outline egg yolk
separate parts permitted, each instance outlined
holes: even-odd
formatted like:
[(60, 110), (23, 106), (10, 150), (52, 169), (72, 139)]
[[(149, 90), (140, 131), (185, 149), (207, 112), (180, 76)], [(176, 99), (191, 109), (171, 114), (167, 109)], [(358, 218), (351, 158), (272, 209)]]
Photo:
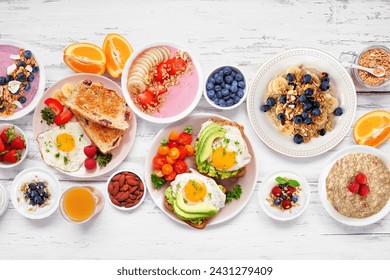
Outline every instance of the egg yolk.
[(212, 153), (211, 160), (214, 167), (219, 170), (227, 170), (234, 166), (236, 163), (236, 155), (233, 151), (229, 151), (225, 148), (221, 146), (220, 146)]
[(207, 191), (207, 189), (205, 185), (201, 182), (193, 180), (189, 180), (185, 186), (184, 189), (185, 195), (188, 200), (192, 202), (198, 202), (203, 200), (206, 195)]
[(56, 139), (56, 143), (57, 149), (62, 151), (65, 152), (71, 152), (75, 147), (75, 142), (74, 138), (71, 134), (65, 133), (61, 133), (63, 134), (59, 134)]

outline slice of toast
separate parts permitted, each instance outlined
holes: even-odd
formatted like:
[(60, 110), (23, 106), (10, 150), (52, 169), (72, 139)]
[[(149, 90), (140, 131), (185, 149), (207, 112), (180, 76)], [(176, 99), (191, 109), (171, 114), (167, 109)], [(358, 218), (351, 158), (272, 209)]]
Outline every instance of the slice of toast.
[[(197, 229), (203, 229), (207, 226), (208, 222), (208, 220), (206, 217), (202, 222), (201, 224), (196, 223), (192, 223), (192, 222), (187, 220), (183, 220), (184, 222), (193, 227)], [(170, 212), (174, 213), (173, 208), (173, 206), (169, 204), (168, 200), (166, 196), (164, 196), (164, 205)], [(227, 190), (226, 188), (221, 186), (222, 188), (223, 193), (225, 193), (226, 195)]]
[(65, 105), (70, 108), (72, 112), (86, 119), (103, 126), (122, 130), (126, 130), (129, 126), (126, 120), (131, 110), (128, 108), (123, 96), (112, 90), (104, 88), (103, 84), (97, 82), (93, 83), (89, 80), (79, 81), (67, 98)]
[(76, 114), (76, 119), (93, 144), (104, 154), (108, 153), (117, 147), (118, 147), (122, 140), (124, 135), (124, 131), (118, 129), (105, 127), (98, 124), (90, 121), (77, 115)]
[[(212, 118), (208, 120), (221, 125), (226, 125), (233, 126), (239, 129), (243, 138), (245, 139), (244, 128), (243, 126), (235, 122), (229, 120), (221, 119), (214, 119)], [(241, 167), (241, 171), (235, 175), (229, 178), (234, 178), (241, 177), (245, 175), (247, 171), (247, 167), (245, 165), (242, 169)], [(208, 176), (208, 174), (202, 173), (199, 169), (198, 172), (206, 176)], [(196, 155), (196, 150), (195, 152), (194, 159)]]

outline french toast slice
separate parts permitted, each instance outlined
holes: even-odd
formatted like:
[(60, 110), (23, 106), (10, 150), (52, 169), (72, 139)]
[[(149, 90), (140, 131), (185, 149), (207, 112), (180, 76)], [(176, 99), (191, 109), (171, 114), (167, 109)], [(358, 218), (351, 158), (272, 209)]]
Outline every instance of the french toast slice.
[(79, 81), (71, 92), (64, 104), (71, 109), (73, 113), (80, 116), (85, 119), (105, 127), (118, 129), (121, 130), (126, 130), (129, 126), (126, 120), (129, 116), (130, 110), (127, 105), (123, 96), (112, 90), (104, 88), (103, 84), (95, 82), (93, 84), (90, 80)]

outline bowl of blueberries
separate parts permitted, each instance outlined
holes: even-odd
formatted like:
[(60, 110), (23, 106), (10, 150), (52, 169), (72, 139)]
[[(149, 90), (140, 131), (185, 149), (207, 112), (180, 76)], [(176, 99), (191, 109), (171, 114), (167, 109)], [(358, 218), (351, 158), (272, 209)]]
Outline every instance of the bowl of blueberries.
[(204, 94), (205, 98), (210, 105), (218, 109), (224, 110), (228, 110), (233, 109), (239, 106), (245, 99), (247, 94), (245, 77), (240, 70), (232, 66), (222, 66), (213, 71), (209, 76), (206, 82)]
[(10, 195), (13, 205), (18, 212), (25, 217), (31, 219), (42, 219), (48, 217), (56, 211), (59, 206), (59, 202), (61, 194), (61, 187), (58, 180), (55, 175), (43, 168), (37, 167), (32, 167), (34, 168), (25, 169), (17, 175), (12, 183), (12, 186)]

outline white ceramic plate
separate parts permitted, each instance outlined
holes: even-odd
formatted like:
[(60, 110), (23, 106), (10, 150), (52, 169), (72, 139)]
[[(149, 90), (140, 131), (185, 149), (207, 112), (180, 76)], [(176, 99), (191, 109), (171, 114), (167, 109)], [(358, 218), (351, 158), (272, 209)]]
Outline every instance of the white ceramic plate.
[[(18, 212), (25, 217), (31, 219), (40, 219), (48, 217), (55, 212), (58, 207), (61, 194), (61, 188), (59, 182), (54, 174), (42, 168), (33, 167), (33, 168), (26, 169), (24, 170), (16, 176), (12, 184), (11, 194), (10, 194), (13, 205)], [(46, 180), (48, 183), (48, 188), (51, 195), (51, 202), (46, 206), (42, 208), (39, 208), (35, 211), (28, 211), (28, 205), (24, 199), (23, 195), (20, 191), (21, 185), (34, 179), (36, 175), (39, 180)]]
[[(65, 83), (75, 84), (80, 81), (87, 79), (93, 82), (101, 82), (105, 87), (113, 90), (120, 94), (122, 94), (121, 88), (113, 81), (103, 76), (92, 74), (74, 74), (58, 81), (54, 84), (45, 92), (34, 113), (33, 122), (33, 130), (34, 138), (35, 140), (40, 133), (57, 126), (54, 124), (50, 126), (45, 123), (40, 121), (42, 120), (40, 111), (47, 106), (43, 103), (48, 97), (52, 97), (56, 91), (60, 89), (62, 85), (67, 84)], [(68, 172), (58, 169), (57, 170), (63, 173), (74, 177), (83, 178), (90, 178), (100, 176), (111, 171), (119, 165), (127, 156), (134, 142), (137, 128), (136, 116), (133, 113), (129, 123), (129, 129), (126, 131), (124, 136), (120, 145), (111, 152), (113, 157), (110, 163), (105, 167), (100, 168), (98, 165), (94, 171), (87, 171), (83, 165), (78, 171), (72, 172)], [(75, 117), (70, 121), (76, 121)]]
[[(350, 76), (343, 66), (334, 58), (326, 53), (315, 49), (292, 49), (279, 54), (264, 62), (256, 74), (250, 86), (247, 98), (247, 110), (250, 121), (255, 131), (261, 140), (268, 146), (274, 150), (282, 154), (293, 157), (309, 157), (321, 154), (333, 148), (345, 137), (353, 122), (356, 109), (356, 91), (352, 80)], [(294, 143), (292, 137), (281, 134), (266, 115), (266, 114), (260, 111), (268, 83), (277, 75), (290, 66), (301, 64), (309, 67), (313, 67), (320, 71), (328, 73), (337, 93), (337, 98), (339, 102), (339, 106), (343, 108), (343, 116), (335, 118), (335, 123), (334, 130), (321, 137), (312, 139), (309, 143), (304, 143), (299, 145)]]
[[(309, 203), (310, 199), (310, 191), (308, 183), (306, 179), (302, 176), (290, 171), (278, 171), (266, 177), (263, 181), (260, 187), (259, 192), (259, 202), (262, 209), (268, 216), (276, 220), (282, 221), (286, 221), (294, 219), (300, 216), (306, 209)], [(277, 183), (274, 179), (279, 176), (284, 177), (295, 180), (299, 182), (302, 189), (298, 200), (299, 206), (292, 207), (290, 210), (281, 211), (280, 209), (271, 206), (269, 201), (267, 200), (272, 189)]]
[(378, 221), (387, 215), (390, 211), (390, 199), (382, 210), (376, 214), (369, 217), (360, 219), (356, 218), (347, 217), (340, 214), (333, 206), (327, 198), (326, 187), (326, 178), (330, 170), (336, 161), (348, 154), (355, 153), (364, 153), (371, 154), (381, 159), (389, 170), (390, 168), (390, 158), (385, 154), (379, 150), (368, 146), (363, 146), (355, 145), (346, 148), (336, 153), (325, 167), (320, 175), (318, 183), (318, 190), (321, 202), (328, 214), (339, 222), (351, 226), (364, 226), (372, 224)]
[(39, 82), (37, 91), (34, 96), (31, 102), (27, 106), (20, 110), (16, 112), (12, 115), (5, 118), (0, 116), (0, 120), (14, 120), (22, 117), (26, 115), (32, 111), (37, 105), (39, 101), (42, 96), (45, 89), (45, 71), (42, 62), (39, 57), (34, 50), (34, 48), (32, 48), (27, 44), (16, 40), (4, 39), (0, 39), (0, 45), (11, 45), (19, 48), (23, 48), (26, 50), (31, 50), (35, 59), (39, 66)]
[[(166, 42), (154, 42), (141, 47), (138, 51), (134, 52), (127, 61), (124, 67), (121, 80), (121, 84), (124, 96), (131, 109), (140, 117), (145, 120), (156, 123), (171, 123), (179, 120), (185, 117), (192, 112), (199, 102), (202, 95), (203, 77), (200, 65), (195, 56), (189, 51), (187, 47), (181, 47), (175, 44)], [(147, 114), (140, 110), (135, 104), (129, 93), (127, 86), (129, 71), (134, 61), (147, 50), (155, 47), (166, 47), (181, 50), (187, 52), (191, 58), (194, 68), (191, 75), (185, 74), (179, 79), (179, 85), (170, 87), (164, 103), (159, 109), (159, 114)]]
[[(201, 124), (205, 122), (210, 118), (225, 119), (224, 117), (211, 114), (193, 114), (182, 120), (181, 121), (163, 128), (155, 137), (150, 147), (145, 164), (145, 180), (149, 193), (156, 204), (166, 215), (178, 223), (185, 224), (182, 220), (178, 219), (176, 215), (165, 208), (164, 203), (165, 191), (166, 187), (156, 190), (153, 186), (151, 180), (151, 175), (153, 171), (152, 161), (162, 140), (168, 138), (169, 134), (172, 130), (181, 131), (189, 125), (193, 125), (193, 143), (194, 143), (200, 129)], [(247, 166), (247, 173), (243, 177), (232, 179), (225, 179), (223, 184), (229, 191), (238, 184), (242, 185), (243, 192), (240, 199), (226, 204), (224, 208), (222, 208), (218, 214), (210, 219), (207, 226), (219, 224), (224, 222), (234, 217), (243, 209), (250, 199), (255, 188), (258, 170), (257, 169), (255, 153), (250, 141), (246, 137), (246, 141), (249, 151), (252, 156), (252, 160)], [(192, 157), (188, 157), (186, 160), (189, 168), (196, 168)]]

